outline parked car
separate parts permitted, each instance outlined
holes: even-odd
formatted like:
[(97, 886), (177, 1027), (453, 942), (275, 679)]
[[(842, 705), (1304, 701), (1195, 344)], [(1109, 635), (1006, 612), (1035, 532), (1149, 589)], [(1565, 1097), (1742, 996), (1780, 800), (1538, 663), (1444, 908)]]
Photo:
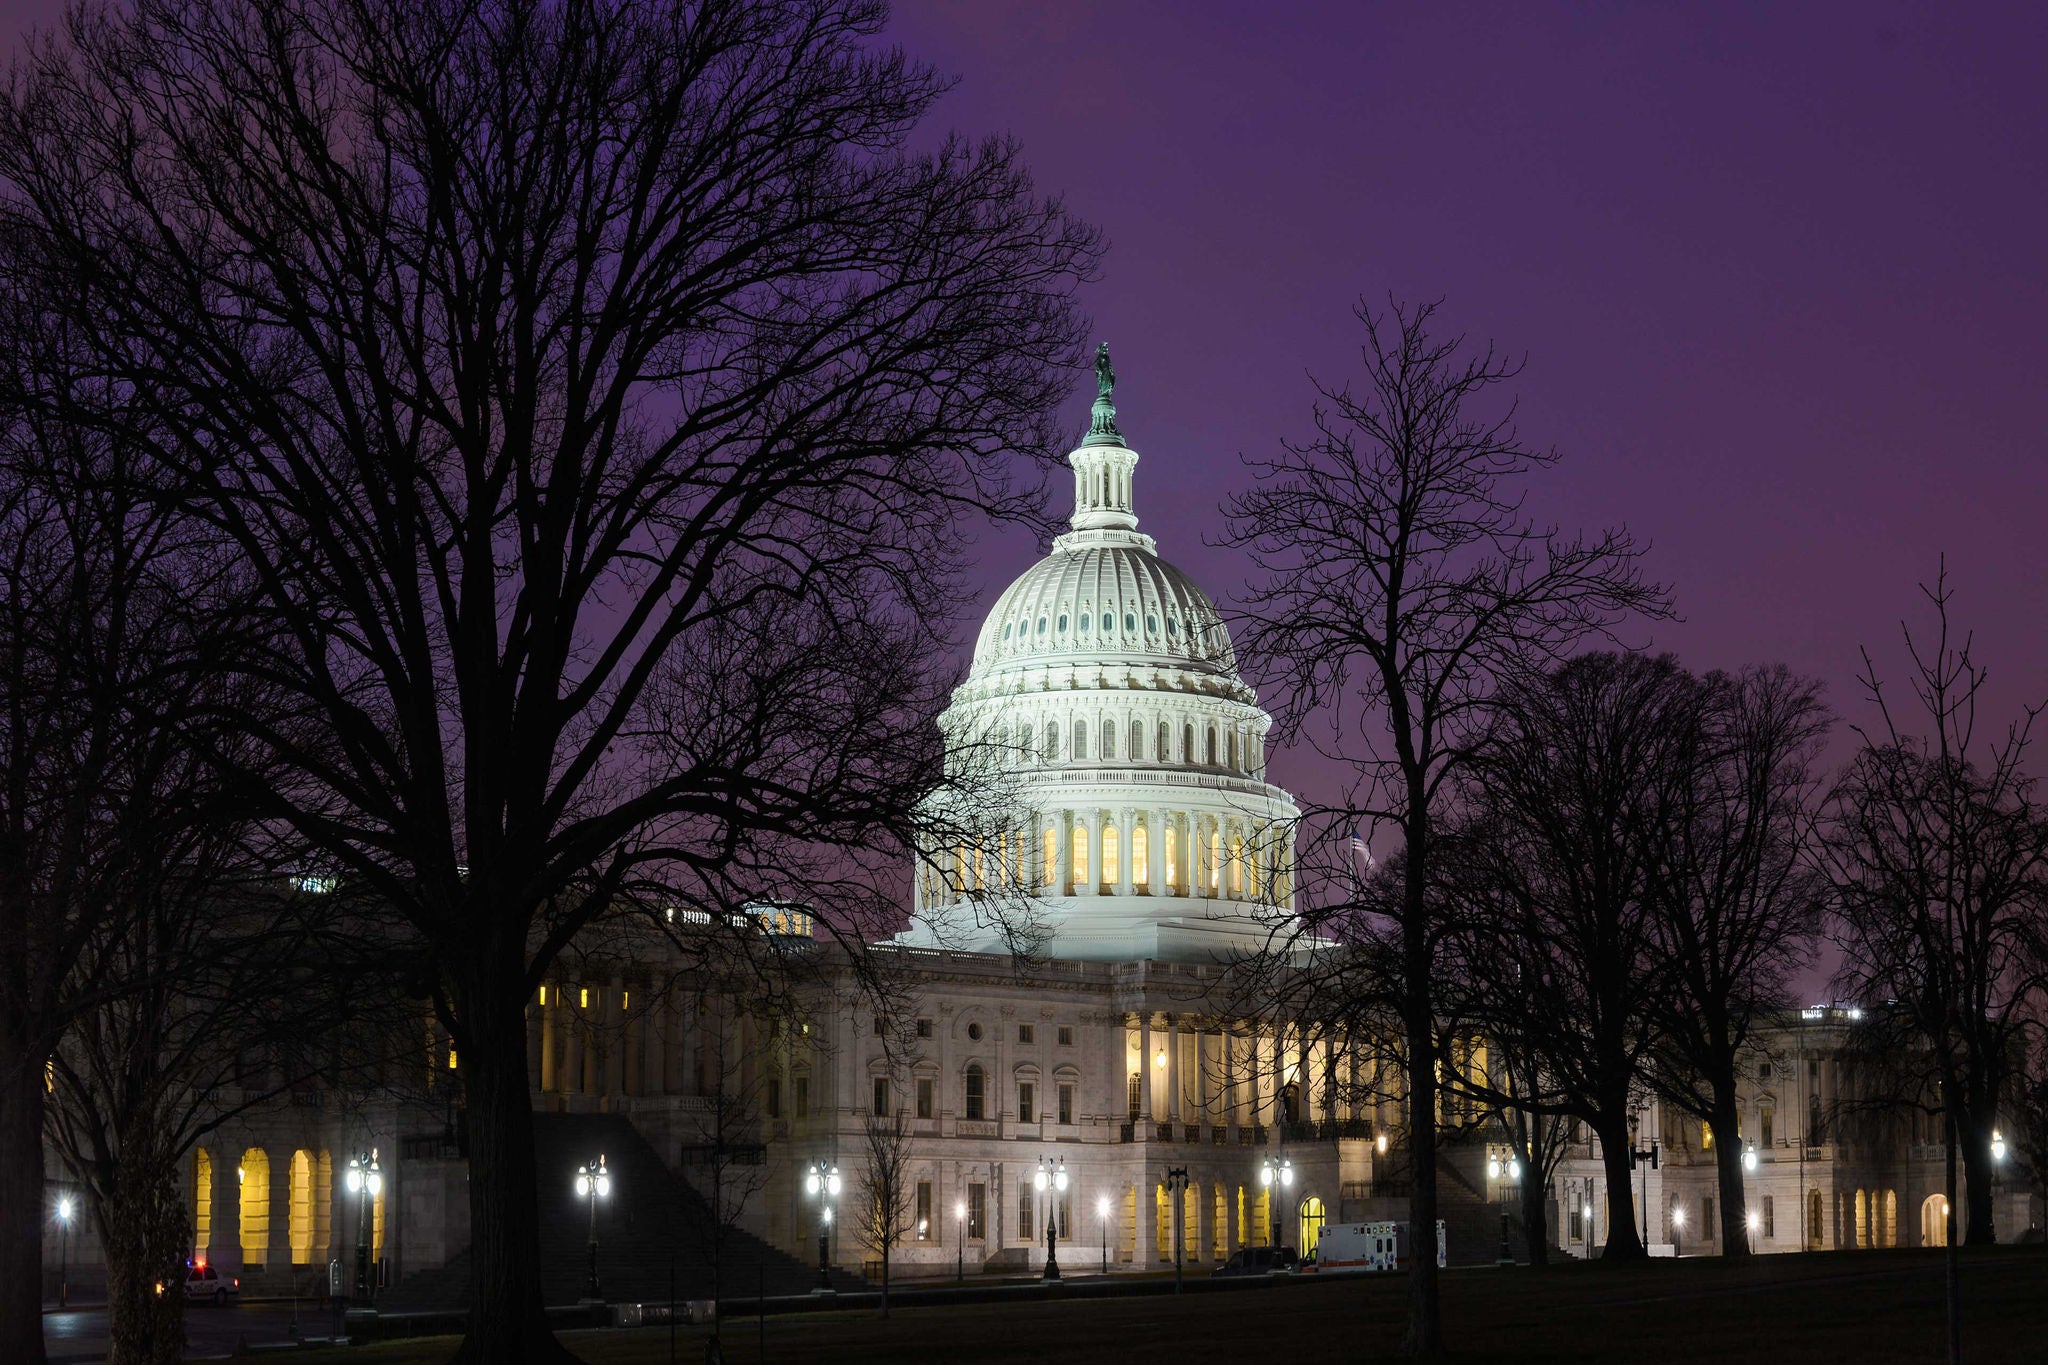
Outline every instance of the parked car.
[(204, 1262), (188, 1261), (185, 1283), (185, 1293), (188, 1301), (210, 1302), (217, 1306), (224, 1306), (239, 1295), (239, 1278), (220, 1275), (214, 1267)]
[(1236, 1252), (1227, 1261), (1212, 1272), (1212, 1277), (1233, 1277), (1293, 1272), (1296, 1265), (1296, 1253), (1289, 1247), (1246, 1247)]

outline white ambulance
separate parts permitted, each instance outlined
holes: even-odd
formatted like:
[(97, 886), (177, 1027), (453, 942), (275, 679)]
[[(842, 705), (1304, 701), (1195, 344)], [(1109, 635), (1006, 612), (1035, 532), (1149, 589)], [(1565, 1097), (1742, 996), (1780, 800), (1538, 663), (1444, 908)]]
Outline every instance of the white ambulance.
[[(1313, 1254), (1297, 1267), (1298, 1273), (1345, 1274), (1405, 1270), (1409, 1253), (1409, 1225), (1406, 1221), (1325, 1225)], [(1447, 1265), (1447, 1243), (1444, 1220), (1437, 1220), (1436, 1262), (1439, 1267)]]

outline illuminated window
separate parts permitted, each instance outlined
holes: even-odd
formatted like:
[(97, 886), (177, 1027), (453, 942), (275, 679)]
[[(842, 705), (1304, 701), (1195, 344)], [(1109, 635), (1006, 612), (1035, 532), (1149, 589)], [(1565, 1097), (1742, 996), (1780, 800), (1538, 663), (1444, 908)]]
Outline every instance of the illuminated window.
[(1090, 881), (1089, 843), (1088, 831), (1085, 825), (1078, 823), (1074, 827), (1072, 841), (1073, 882), (1078, 887)]
[(1217, 835), (1209, 838), (1209, 889), (1212, 894), (1220, 890), (1221, 880), (1221, 865), (1222, 845), (1221, 836)]
[(1255, 838), (1249, 846), (1245, 863), (1248, 894), (1255, 899), (1259, 896), (1261, 885), (1259, 849)]
[(292, 1264), (303, 1266), (311, 1263), (313, 1247), (313, 1163), (310, 1151), (301, 1149), (294, 1152), (290, 1160), (289, 1179), (288, 1234)]
[(1120, 880), (1119, 860), (1120, 852), (1120, 832), (1114, 824), (1106, 824), (1102, 834), (1101, 862), (1102, 866), (1102, 881), (1109, 882)]
[(579, 988), (579, 1008), (588, 1008), (590, 995), (589, 988)]
[(245, 1265), (261, 1267), (266, 1263), (269, 1244), (270, 1170), (266, 1151), (251, 1146), (243, 1154), (237, 1172), (239, 1191), (240, 1244)]
[(1231, 867), (1231, 891), (1233, 895), (1242, 895), (1244, 891), (1244, 846), (1242, 838), (1235, 838), (1232, 842), (1230, 859)]
[(1701, 1151), (1712, 1151), (1714, 1144), (1714, 1135), (1712, 1125), (1703, 1121), (1701, 1125)]
[(195, 1254), (203, 1258), (210, 1246), (213, 1199), (213, 1162), (208, 1150), (202, 1147), (194, 1149), (192, 1200)]
[(1172, 824), (1168, 824), (1164, 832), (1165, 877), (1168, 888), (1172, 889), (1179, 885), (1179, 875), (1177, 853), (1177, 832)]
[(1139, 824), (1132, 830), (1132, 879), (1135, 885), (1142, 887), (1149, 886), (1149, 853), (1147, 829), (1143, 824)]
[(458, 1055), (457, 1050), (452, 1045), (447, 1052), (446, 1066), (448, 1070), (453, 1071), (458, 1069)]
[(1053, 886), (1057, 877), (1057, 831), (1050, 826), (1045, 829), (1043, 836), (1043, 868), (1042, 881), (1045, 886)]

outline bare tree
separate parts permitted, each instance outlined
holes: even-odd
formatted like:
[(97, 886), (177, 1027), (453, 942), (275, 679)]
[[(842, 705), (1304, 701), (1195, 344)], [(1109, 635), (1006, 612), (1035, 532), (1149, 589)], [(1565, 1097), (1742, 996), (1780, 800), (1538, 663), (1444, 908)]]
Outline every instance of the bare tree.
[[(1486, 409), (1519, 366), (1429, 332), (1435, 305), (1393, 306), (1385, 314), (1357, 308), (1365, 331), (1363, 388), (1317, 386), (1314, 439), (1247, 462), (1258, 484), (1227, 502), (1228, 544), (1248, 552), (1264, 577), (1247, 594), (1241, 638), (1261, 680), (1279, 689), (1278, 732), (1352, 767), (1359, 782), (1325, 822), (1347, 840), (1362, 827), (1393, 824), (1407, 856), (1400, 931), (1399, 1015), (1406, 1040), (1408, 1139), (1416, 1156), (1411, 1225), (1426, 1230), (1436, 1222), (1434, 1001), (1430, 978), (1437, 928), (1428, 914), (1433, 835), (1460, 773), (1482, 743), (1497, 685), (1561, 658), (1577, 641), (1606, 633), (1631, 613), (1664, 615), (1667, 595), (1640, 574), (1637, 546), (1625, 531), (1569, 538), (1531, 522), (1522, 512), (1520, 483), (1557, 459), (1521, 443), (1509, 411)], [(1419, 1256), (1411, 1280), (1407, 1351), (1432, 1356), (1443, 1349), (1438, 1278), (1432, 1257)]]
[(1851, 998), (1896, 1004), (1886, 1013), (1911, 1023), (1942, 1109), (1950, 1151), (1950, 1208), (1956, 1209), (1953, 1170), (1958, 1155), (1967, 1174), (1967, 1243), (1993, 1242), (1991, 1134), (1999, 1106), (2024, 1055), (2025, 1035), (2048, 986), (2048, 960), (2041, 951), (2048, 928), (2048, 823), (2024, 765), (2035, 707), (1988, 742), (1977, 731), (1977, 707), (1987, 672), (1975, 662), (1969, 637), (1955, 638), (1945, 568), (1925, 594), (1936, 615), (1931, 647), (1905, 631), (1910, 690), (1921, 730), (1895, 710), (1866, 651), (1863, 682), (1880, 715), (1877, 728), (1857, 730), (1863, 745), (1829, 796), (1822, 848), (1833, 894), (1834, 939), (1841, 952), (1840, 983)]
[(895, 1247), (914, 1230), (915, 1207), (913, 1201), (910, 1136), (903, 1111), (899, 1108), (892, 1116), (868, 1114), (864, 1121), (865, 1166), (855, 1206), (856, 1232), (863, 1244), (877, 1255), (881, 1264), (881, 1316), (888, 1317), (892, 1254)]
[(1694, 755), (1674, 787), (1660, 855), (1651, 865), (1650, 952), (1661, 988), (1650, 1002), (1657, 1019), (1657, 1042), (1649, 1057), (1653, 1086), (1664, 1100), (1708, 1123), (1714, 1132), (1723, 1256), (1749, 1255), (1738, 1085), (1762, 1057), (1755, 1038), (1759, 1025), (1788, 1003), (1787, 982), (1809, 960), (1825, 892), (1808, 845), (1819, 797), (1817, 762), (1832, 719), (1820, 696), (1820, 685), (1777, 666), (1705, 677)]
[[(147, 411), (155, 460), (250, 564), (287, 638), (260, 666), (335, 738), (332, 752), (307, 752), (274, 730), (260, 736), (299, 772), (276, 809), (312, 847), (403, 914), (423, 953), (438, 1014), (462, 1051), (474, 1243), (468, 1361), (561, 1359), (542, 1317), (523, 1014), (553, 955), (594, 921), (638, 907), (735, 904), (805, 895), (828, 930), (851, 933), (831, 898), (913, 843), (938, 770), (928, 735), (964, 517), (1037, 517), (1037, 486), (1012, 482), (1010, 454), (1049, 455), (1052, 411), (1081, 342), (1071, 287), (1094, 268), (1094, 234), (1033, 193), (1011, 144), (908, 146), (945, 81), (875, 42), (885, 12), (872, 0), (539, 2), (157, 0), (127, 15), (79, 12), (60, 43), (40, 42), (0, 108), (0, 225), (41, 308), (88, 322), (98, 361)], [(114, 421), (93, 404), (72, 403), (73, 421)]]
[(1579, 1118), (1599, 1139), (1610, 1201), (1603, 1257), (1646, 1256), (1633, 1211), (1631, 1122), (1642, 1106), (1649, 1055), (1658, 1035), (1656, 999), (1667, 988), (1652, 957), (1653, 891), (1673, 804), (1693, 755), (1702, 688), (1668, 656), (1596, 652), (1573, 660), (1541, 679), (1514, 685), (1500, 698), (1493, 743), (1469, 771), (1475, 826), (1459, 841), (1452, 883), (1460, 952), (1460, 995), (1477, 1025), (1524, 1065), (1522, 1108)]

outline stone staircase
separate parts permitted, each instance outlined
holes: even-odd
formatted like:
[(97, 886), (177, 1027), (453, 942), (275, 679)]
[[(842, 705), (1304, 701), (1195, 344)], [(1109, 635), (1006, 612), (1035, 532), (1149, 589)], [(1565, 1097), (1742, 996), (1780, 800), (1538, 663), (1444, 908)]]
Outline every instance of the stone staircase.
[[(595, 1114), (535, 1114), (534, 1121), (540, 1219), (540, 1263), (544, 1304), (554, 1306), (574, 1304), (586, 1294), (589, 1216), (587, 1203), (573, 1193), (575, 1168), (602, 1152), (614, 1184), (614, 1196), (598, 1210), (599, 1270), (603, 1297), (610, 1302), (667, 1301), (672, 1266), (677, 1299), (712, 1298), (708, 1240), (702, 1233), (711, 1216), (701, 1196), (672, 1174), (627, 1118)], [(739, 1230), (727, 1230), (721, 1258), (721, 1288), (726, 1299), (805, 1294), (816, 1286), (817, 1270)], [(380, 1295), (378, 1306), (386, 1312), (458, 1307), (466, 1303), (471, 1261), (467, 1249), (442, 1267), (405, 1278)], [(834, 1287), (850, 1291), (866, 1287), (860, 1278), (834, 1270)]]

